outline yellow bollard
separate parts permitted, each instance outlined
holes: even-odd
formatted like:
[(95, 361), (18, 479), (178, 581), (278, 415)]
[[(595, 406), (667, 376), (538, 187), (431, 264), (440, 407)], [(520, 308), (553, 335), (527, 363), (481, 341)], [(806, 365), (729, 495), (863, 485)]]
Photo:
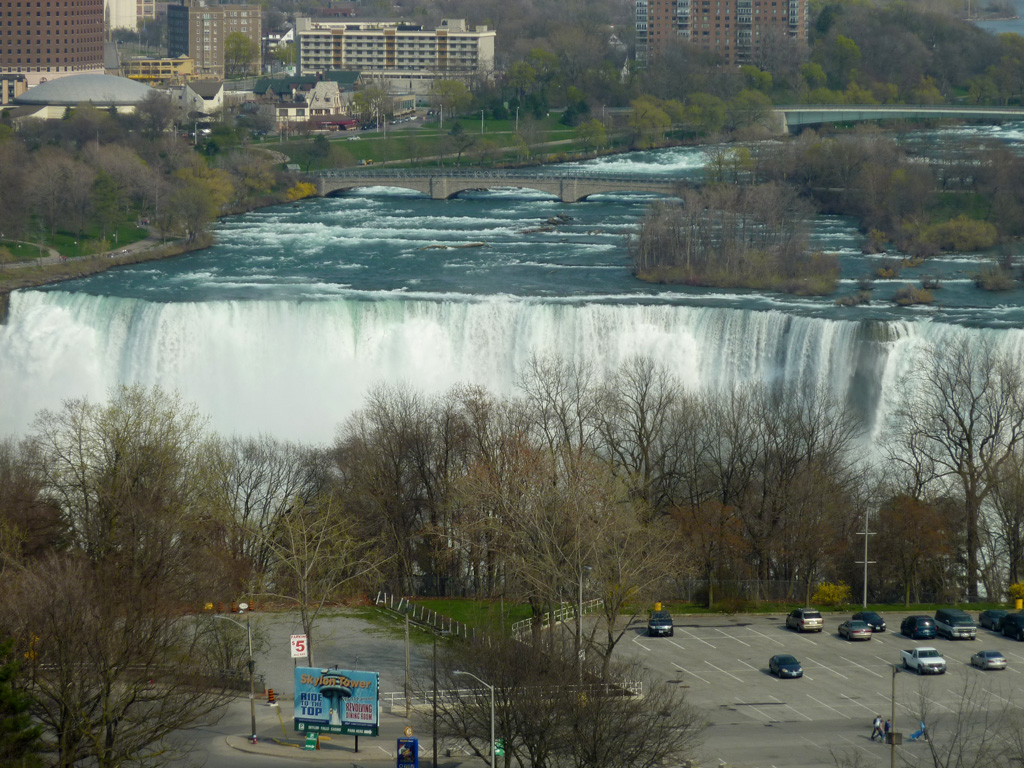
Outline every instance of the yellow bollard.
[(1024, 610), (1024, 599), (1016, 598), (1015, 601), (1015, 609), (1019, 612)]

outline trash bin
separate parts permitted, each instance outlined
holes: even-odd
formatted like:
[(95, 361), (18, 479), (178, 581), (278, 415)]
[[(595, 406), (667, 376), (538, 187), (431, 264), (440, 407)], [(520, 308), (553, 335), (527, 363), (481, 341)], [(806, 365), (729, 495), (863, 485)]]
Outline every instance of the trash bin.
[(1015, 601), (1015, 607), (1016, 611), (1020, 612), (1020, 611), (1024, 610), (1024, 599), (1016, 598)]

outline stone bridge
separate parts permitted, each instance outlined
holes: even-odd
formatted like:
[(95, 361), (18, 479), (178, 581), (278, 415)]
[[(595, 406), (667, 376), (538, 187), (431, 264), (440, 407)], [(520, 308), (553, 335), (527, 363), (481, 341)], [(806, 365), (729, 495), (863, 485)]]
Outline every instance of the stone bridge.
[(452, 170), (342, 170), (322, 171), (316, 175), (318, 195), (325, 196), (345, 190), (377, 186), (397, 187), (414, 190), (428, 195), (433, 199), (448, 199), (463, 191), (502, 188), (514, 188), (535, 190), (553, 195), (563, 202), (578, 202), (591, 195), (614, 192), (632, 192), (651, 193), (669, 196), (679, 196), (680, 189), (686, 182), (670, 179), (660, 179), (639, 175), (597, 175), (577, 174), (547, 175), (519, 170), (462, 171)]

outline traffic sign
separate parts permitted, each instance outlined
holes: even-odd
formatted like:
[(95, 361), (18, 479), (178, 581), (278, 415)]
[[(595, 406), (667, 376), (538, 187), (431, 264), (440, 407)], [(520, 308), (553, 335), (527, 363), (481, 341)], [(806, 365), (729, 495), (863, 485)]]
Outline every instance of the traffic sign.
[(295, 635), (291, 635), (291, 658), (304, 658), (308, 656), (308, 651), (307, 636), (303, 634), (299, 634)]

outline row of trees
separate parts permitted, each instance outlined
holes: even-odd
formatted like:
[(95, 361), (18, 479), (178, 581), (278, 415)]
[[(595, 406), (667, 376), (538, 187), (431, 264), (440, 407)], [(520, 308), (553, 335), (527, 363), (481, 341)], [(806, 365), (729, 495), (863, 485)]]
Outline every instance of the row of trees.
[(217, 216), (255, 200), (264, 199), (288, 183), (268, 154), (242, 147), (209, 160), (194, 152), (191, 144), (170, 132), (172, 112), (168, 100), (155, 92), (136, 115), (122, 115), (83, 104), (58, 121), (28, 121), (16, 132), (0, 124), (0, 231), (6, 240), (50, 241), (59, 230), (82, 242), (86, 235), (110, 246), (117, 228), (147, 219), (163, 233), (194, 240)]
[[(604, 601), (595, 631), (549, 653), (587, 654), (577, 684), (603, 684), (627, 674), (612, 658), (629, 621), (654, 599), (678, 598), (695, 581), (709, 604), (725, 597), (807, 599), (822, 579), (856, 582), (865, 522), (875, 532), (871, 592), (875, 598), (934, 596), (943, 601), (1002, 595), (1024, 566), (1024, 390), (1019, 361), (997, 352), (984, 338), (964, 336), (914, 360), (877, 432), (876, 465), (866, 459), (864, 426), (847, 407), (820, 393), (754, 387), (727, 393), (690, 392), (649, 359), (635, 359), (607, 378), (561, 360), (535, 360), (525, 369), (518, 396), (504, 399), (467, 386), (434, 397), (389, 387), (376, 389), (329, 449), (300, 446), (267, 438), (226, 439), (210, 433), (194, 408), (158, 390), (122, 388), (105, 405), (73, 400), (57, 411), (40, 413), (26, 439), (0, 444), (0, 630), (15, 642), (55, 764), (71, 766), (87, 759), (109, 766), (163, 747), (169, 733), (215, 715), (226, 696), (224, 671), (238, 673), (245, 656), (238, 627), (189, 610), (209, 600), (274, 599), (298, 606), (314, 660), (316, 616), (328, 600), (382, 585), (398, 593), (471, 594), (529, 603), (535, 615), (583, 595)], [(519, 667), (507, 657), (510, 686), (529, 689), (558, 668), (538, 662)], [(576, 695), (584, 710), (575, 728), (607, 703)], [(525, 752), (548, 749), (540, 732)], [(450, 728), (467, 728), (452, 711)]]

